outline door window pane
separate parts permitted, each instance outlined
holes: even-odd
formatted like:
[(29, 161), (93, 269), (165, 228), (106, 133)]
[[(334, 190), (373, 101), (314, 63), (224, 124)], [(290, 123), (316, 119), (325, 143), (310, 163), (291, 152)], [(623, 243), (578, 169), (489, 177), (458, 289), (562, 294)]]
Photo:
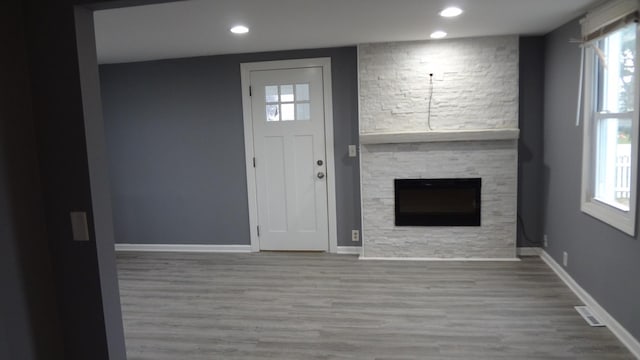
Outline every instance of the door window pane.
[(281, 105), (282, 107), (282, 121), (290, 121), (295, 120), (294, 105), (293, 103), (286, 103)]
[(309, 99), (309, 84), (296, 84), (296, 101), (308, 101)]
[(296, 106), (297, 113), (296, 114), (296, 119), (299, 120), (309, 120), (310, 118), (310, 104), (308, 103), (297, 103)]
[(281, 120), (280, 119), (279, 115), (279, 106), (277, 105), (266, 105), (266, 117), (268, 122), (277, 121)]
[(293, 85), (282, 85), (280, 86), (281, 98), (281, 102), (293, 102), (294, 98)]
[(267, 103), (271, 103), (280, 101), (279, 100), (278, 91), (278, 86), (265, 86), (265, 99)]
[(300, 120), (305, 121), (311, 120), (310, 103), (309, 84), (285, 84), (283, 85), (269, 85), (265, 86), (266, 118), (267, 122), (290, 121)]

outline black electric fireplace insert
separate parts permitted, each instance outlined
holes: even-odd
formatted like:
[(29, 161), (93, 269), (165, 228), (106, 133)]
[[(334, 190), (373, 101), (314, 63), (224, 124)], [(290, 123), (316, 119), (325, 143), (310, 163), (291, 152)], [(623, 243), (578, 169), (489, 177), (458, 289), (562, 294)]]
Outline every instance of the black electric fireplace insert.
[(481, 212), (481, 178), (464, 178), (462, 179), (395, 179), (394, 183), (395, 193), (395, 226), (480, 226)]

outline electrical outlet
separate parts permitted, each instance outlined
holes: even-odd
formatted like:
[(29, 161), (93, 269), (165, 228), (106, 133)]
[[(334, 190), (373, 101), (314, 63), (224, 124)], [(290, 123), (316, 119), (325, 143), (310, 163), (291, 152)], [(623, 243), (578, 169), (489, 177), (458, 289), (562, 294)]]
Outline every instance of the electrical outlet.
[(352, 230), (352, 241), (354, 242), (358, 242), (360, 240), (359, 231), (360, 230)]
[(565, 252), (563, 252), (563, 266), (566, 267), (568, 266), (568, 254), (565, 250)]
[(544, 234), (543, 237), (543, 245), (545, 248), (548, 247), (548, 238), (547, 234)]
[(348, 149), (349, 157), (357, 157), (357, 149), (356, 145), (348, 145)]

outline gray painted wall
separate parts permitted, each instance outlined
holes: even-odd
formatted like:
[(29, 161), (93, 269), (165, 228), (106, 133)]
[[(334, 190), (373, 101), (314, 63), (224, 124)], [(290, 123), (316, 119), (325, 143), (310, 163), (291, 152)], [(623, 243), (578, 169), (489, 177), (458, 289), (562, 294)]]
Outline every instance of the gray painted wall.
[(520, 37), (520, 43), (519, 64), (520, 68), (519, 75), (519, 127), (521, 131), (518, 152), (518, 222), (517, 243), (519, 247), (542, 246), (542, 204), (541, 200), (543, 165), (543, 132), (544, 73), (544, 36)]
[(640, 241), (621, 232), (579, 211), (580, 193), (582, 138), (582, 127), (575, 127), (575, 116), (579, 75), (580, 53), (577, 45), (567, 43), (570, 38), (580, 38), (579, 21), (573, 21), (546, 35), (544, 118), (544, 152), (543, 231), (548, 235), (549, 247), (545, 250), (560, 264), (563, 250), (569, 253), (568, 273), (633, 335), (640, 340), (640, 312), (637, 307), (640, 300)]
[(240, 63), (258, 61), (320, 57), (332, 57), (334, 136), (338, 230), (338, 246), (361, 245), (351, 241), (351, 229), (360, 229), (360, 209), (358, 159), (348, 157), (348, 144), (358, 144), (357, 101), (357, 74), (356, 51), (354, 47), (203, 57), (121, 64), (100, 65), (100, 72), (103, 106), (109, 157), (116, 243), (167, 244), (250, 244), (246, 181), (240, 77)]

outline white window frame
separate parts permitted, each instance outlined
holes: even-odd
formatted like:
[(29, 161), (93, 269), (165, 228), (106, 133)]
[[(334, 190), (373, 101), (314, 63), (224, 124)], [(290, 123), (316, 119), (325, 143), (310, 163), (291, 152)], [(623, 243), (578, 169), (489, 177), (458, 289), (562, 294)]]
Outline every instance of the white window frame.
[[(597, 101), (596, 96), (597, 89), (596, 52), (594, 48), (597, 44), (594, 39), (593, 46), (585, 46), (585, 68), (584, 81), (585, 79), (583, 110), (583, 149), (581, 199), (581, 211), (598, 219), (630, 235), (635, 236), (636, 219), (638, 144), (638, 128), (640, 100), (640, 80), (637, 72), (634, 81), (635, 90), (634, 109), (632, 117), (631, 156), (631, 174), (629, 210), (625, 210), (598, 200), (595, 196), (595, 179), (597, 128), (597, 118), (602, 116), (596, 112)], [(640, 41), (639, 33), (640, 26), (636, 26), (636, 55), (640, 55), (639, 47)], [(640, 68), (636, 63), (636, 71), (640, 70)]]

